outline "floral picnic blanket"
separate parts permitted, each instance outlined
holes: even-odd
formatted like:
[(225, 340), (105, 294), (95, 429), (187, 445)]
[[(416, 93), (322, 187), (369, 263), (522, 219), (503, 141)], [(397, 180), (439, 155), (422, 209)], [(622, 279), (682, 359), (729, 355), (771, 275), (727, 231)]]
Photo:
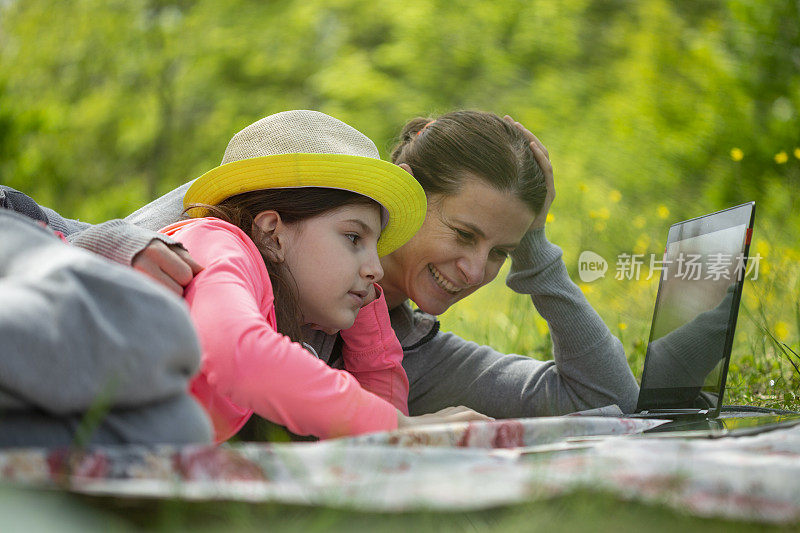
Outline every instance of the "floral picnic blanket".
[(375, 511), (442, 510), (478, 509), (551, 497), (579, 489), (608, 491), (627, 499), (661, 503), (699, 515), (777, 523), (800, 522), (800, 425), (750, 436), (708, 439), (668, 433), (641, 434), (664, 421), (594, 417), (554, 417), (441, 425), (318, 442), (249, 444), (145, 448), (134, 446), (96, 448), (82, 451), (25, 449), (0, 451), (0, 480), (30, 486), (62, 488), (79, 493), (141, 498), (178, 498), (190, 500), (228, 500), (335, 506)]

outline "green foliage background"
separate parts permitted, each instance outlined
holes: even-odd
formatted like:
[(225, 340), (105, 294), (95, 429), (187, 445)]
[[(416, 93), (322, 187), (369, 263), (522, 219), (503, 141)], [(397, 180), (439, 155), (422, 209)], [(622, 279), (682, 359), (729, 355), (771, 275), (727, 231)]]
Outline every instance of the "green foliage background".
[[(758, 202), (755, 250), (764, 255), (760, 277), (746, 288), (732, 374), (732, 399), (795, 406), (799, 376), (788, 348), (798, 350), (798, 258), (800, 149), (800, 7), (796, 0), (521, 0), (495, 1), (237, 0), (76, 0), (69, 2), (2, 0), (0, 4), (0, 180), (69, 216), (95, 222), (118, 217), (217, 165), (231, 135), (256, 119), (286, 109), (311, 108), (335, 115), (373, 138), (385, 157), (406, 120), (459, 108), (477, 108), (514, 116), (537, 134), (551, 151), (558, 193), (547, 235), (565, 250), (565, 261), (574, 274), (579, 251), (591, 248), (608, 259), (612, 267), (605, 279), (581, 287), (612, 329), (623, 339), (633, 367), (639, 370), (655, 291), (653, 282), (618, 281), (613, 278), (614, 259), (620, 252), (654, 253), (662, 248), (668, 223), (751, 200)], [(546, 357), (549, 342), (546, 327), (527, 302), (504, 289), (500, 281), (445, 314), (445, 327), (506, 350)]]

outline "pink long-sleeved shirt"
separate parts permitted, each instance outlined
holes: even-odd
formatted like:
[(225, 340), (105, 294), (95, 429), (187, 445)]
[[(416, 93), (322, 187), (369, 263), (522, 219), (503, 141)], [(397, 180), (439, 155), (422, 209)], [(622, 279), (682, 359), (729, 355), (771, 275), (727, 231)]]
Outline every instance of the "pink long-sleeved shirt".
[(160, 231), (179, 240), (204, 268), (186, 288), (185, 297), (200, 339), (203, 353), (201, 371), (190, 384), (191, 391), (210, 415), (218, 442), (226, 440), (239, 431), (253, 413), (285, 426), (294, 433), (315, 435), (324, 438), (397, 428), (397, 409), (407, 415), (408, 380), (402, 366), (402, 349), (390, 325), (388, 310), (383, 295), (360, 310), (355, 323), (350, 329), (342, 331), (344, 370), (333, 369), (302, 347), (277, 331), (272, 285), (261, 255), (249, 237), (237, 227), (215, 218), (202, 218), (178, 222)]

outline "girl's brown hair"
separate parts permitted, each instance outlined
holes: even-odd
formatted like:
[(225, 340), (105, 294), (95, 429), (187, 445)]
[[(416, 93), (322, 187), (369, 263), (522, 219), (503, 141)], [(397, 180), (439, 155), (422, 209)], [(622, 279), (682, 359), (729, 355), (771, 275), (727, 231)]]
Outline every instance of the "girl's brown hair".
[(278, 331), (298, 342), (302, 341), (301, 327), (303, 320), (298, 301), (298, 290), (297, 285), (291, 273), (284, 263), (275, 259), (275, 245), (272, 239), (261, 231), (253, 223), (256, 216), (263, 211), (272, 210), (276, 211), (284, 223), (291, 224), (321, 215), (338, 208), (351, 205), (369, 205), (380, 206), (377, 202), (365, 196), (349, 191), (337, 189), (304, 187), (257, 190), (236, 195), (228, 198), (217, 205), (194, 204), (186, 208), (187, 213), (194, 208), (201, 207), (208, 210), (209, 214), (237, 226), (250, 237), (263, 257), (273, 288)]
[(527, 139), (516, 127), (493, 113), (474, 111), (457, 111), (445, 114), (435, 119), (419, 117), (411, 120), (404, 127), (391, 155), (393, 164), (405, 163), (410, 166), (415, 177), (427, 194), (453, 195), (459, 192), (464, 179), (477, 178), (500, 191), (514, 194), (535, 214), (542, 209), (547, 191), (543, 173), (534, 156)]

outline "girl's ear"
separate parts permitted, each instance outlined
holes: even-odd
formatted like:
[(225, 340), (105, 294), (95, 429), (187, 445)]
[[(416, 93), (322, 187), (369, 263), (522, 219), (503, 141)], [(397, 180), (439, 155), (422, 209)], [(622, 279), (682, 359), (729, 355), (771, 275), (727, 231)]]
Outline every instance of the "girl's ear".
[(279, 212), (272, 210), (267, 210), (261, 212), (256, 215), (253, 221), (253, 233), (257, 235), (260, 234), (262, 242), (268, 255), (270, 255), (272, 260), (277, 263), (283, 262), (284, 258), (284, 250), (282, 246), (282, 242), (284, 238), (285, 225), (282, 221)]
[(400, 163), (398, 166), (413, 176), (414, 175), (412, 170), (410, 166), (408, 164), (404, 163)]

